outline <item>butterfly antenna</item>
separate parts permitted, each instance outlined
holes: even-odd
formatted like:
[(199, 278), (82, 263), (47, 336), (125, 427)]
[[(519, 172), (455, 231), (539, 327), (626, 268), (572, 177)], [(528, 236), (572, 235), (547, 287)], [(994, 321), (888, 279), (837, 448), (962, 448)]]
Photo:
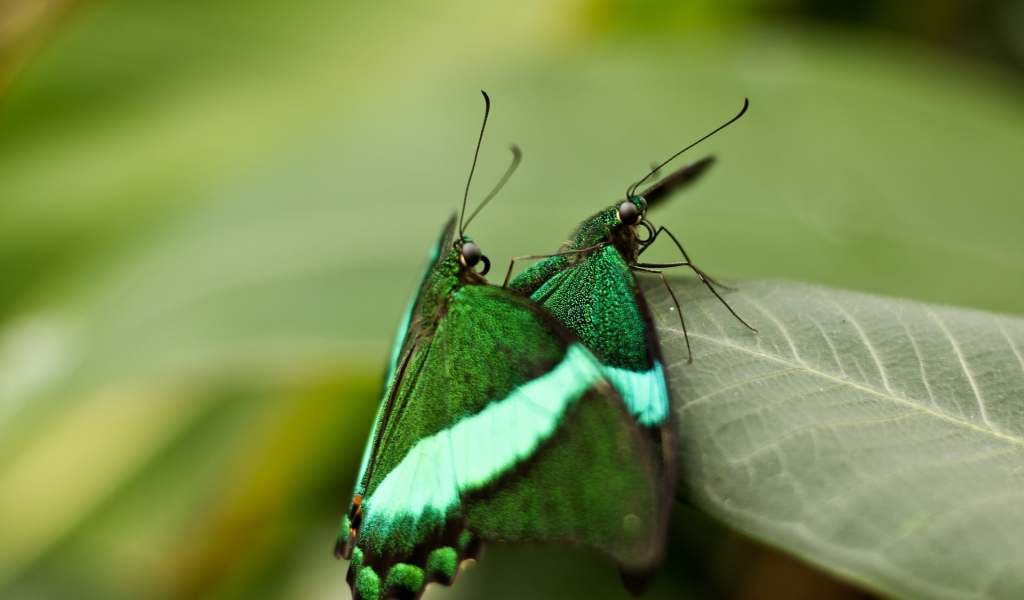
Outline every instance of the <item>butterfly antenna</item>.
[(469, 190), (475, 168), (485, 129), (490, 108), (490, 102), (489, 97), (485, 91), (480, 90), (485, 100), (485, 113), (479, 136), (469, 177), (467, 181), (459, 223), (459, 232), (460, 238), (463, 234), (464, 230), (463, 222)]
[(491, 199), (495, 197), (516, 170), (522, 158), (522, 153), (518, 146), (514, 144), (509, 147), (513, 154), (513, 160), (511, 164), (495, 187), (473, 212), (468, 219), (466, 219), (464, 227), (467, 228), (473, 219)]
[(631, 185), (627, 191), (627, 199), (632, 198), (637, 188), (670, 162), (683, 153), (693, 147), (720, 131), (734, 122), (744, 115), (749, 106), (749, 99), (745, 99), (743, 109), (734, 117), (708, 134), (678, 152), (652, 170), (647, 176)]

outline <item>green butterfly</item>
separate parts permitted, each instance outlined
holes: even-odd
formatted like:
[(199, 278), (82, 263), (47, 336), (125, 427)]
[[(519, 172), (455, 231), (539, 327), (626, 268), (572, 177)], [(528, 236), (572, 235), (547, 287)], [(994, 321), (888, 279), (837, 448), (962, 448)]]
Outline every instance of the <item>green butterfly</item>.
[[(462, 561), (478, 557), (484, 541), (563, 540), (585, 544), (610, 556), (625, 575), (650, 573), (660, 561), (665, 533), (661, 494), (648, 440), (636, 425), (598, 360), (550, 315), (528, 298), (485, 283), (489, 262), (463, 230), (479, 209), (464, 223), (451, 218), (434, 249), (418, 290), (403, 318), (389, 362), (386, 389), (334, 553), (351, 560), (347, 577), (355, 599), (418, 598), (427, 583), (452, 584)], [(482, 261), (485, 267), (480, 274), (473, 268)]]
[[(625, 201), (601, 211), (582, 223), (560, 252), (550, 255), (537, 255), (512, 258), (503, 286), (529, 297), (541, 305), (567, 328), (604, 363), (606, 375), (623, 397), (632, 415), (656, 442), (653, 447), (654, 459), (660, 474), (664, 498), (672, 498), (675, 482), (676, 446), (670, 396), (664, 373), (664, 365), (651, 313), (633, 272), (659, 274), (674, 299), (675, 295), (659, 268), (681, 266), (690, 267), (717, 297), (733, 312), (712, 285), (713, 281), (691, 262), (676, 238), (665, 228), (655, 228), (646, 218), (647, 209), (681, 187), (694, 181), (713, 161), (712, 156), (687, 166), (666, 177), (638, 196), (635, 189), (678, 155), (740, 118), (750, 105), (747, 101), (737, 116), (658, 166), (646, 177), (629, 187)], [(684, 256), (685, 262), (661, 264), (640, 263), (640, 255), (663, 232), (670, 236)], [(512, 268), (517, 260), (544, 258), (531, 266), (509, 283)], [(676, 306), (689, 349), (689, 340), (677, 301)], [(647, 238), (640, 238), (638, 227), (645, 227)], [(666, 516), (672, 507), (665, 505), (662, 510)]]

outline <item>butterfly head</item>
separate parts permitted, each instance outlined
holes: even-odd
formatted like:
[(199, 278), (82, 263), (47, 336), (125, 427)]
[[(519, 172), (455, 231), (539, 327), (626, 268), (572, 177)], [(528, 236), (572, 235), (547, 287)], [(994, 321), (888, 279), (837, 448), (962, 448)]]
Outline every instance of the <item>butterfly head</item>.
[[(632, 196), (615, 207), (615, 218), (616, 222), (612, 229), (610, 241), (628, 257), (635, 257), (639, 247), (645, 246), (654, 240), (654, 228), (646, 218), (646, 211), (648, 207), (648, 201), (642, 196)], [(646, 237), (641, 237), (639, 233), (640, 226), (644, 228), (647, 233)]]
[(490, 268), (490, 261), (482, 252), (477, 244), (468, 236), (463, 236), (454, 242), (454, 250), (458, 255), (458, 261), (461, 266), (466, 269), (473, 269), (482, 261), (484, 265), (484, 269), (477, 274), (482, 275), (486, 275)]
[(618, 223), (627, 226), (634, 226), (644, 220), (647, 207), (647, 202), (643, 197), (635, 196), (618, 205), (615, 215)]
[(520, 149), (514, 143), (510, 146), (513, 156), (512, 162), (504, 175), (492, 191), (481, 202), (468, 218), (465, 218), (467, 199), (488, 118), (490, 107), (489, 95), (482, 91), (485, 102), (485, 113), (464, 195), (461, 212), (459, 218), (458, 237), (454, 243), (455, 250), (458, 254), (458, 262), (465, 269), (471, 270), (480, 260), (484, 262), (484, 270), (478, 274), (483, 275), (489, 271), (490, 265), (489, 261), (481, 252), (478, 246), (468, 237), (464, 235), (466, 228), (475, 217), (498, 193), (518, 167), (522, 157)]
[[(653, 234), (653, 228), (646, 219), (647, 201), (641, 196), (634, 196), (629, 199), (609, 207), (594, 215), (582, 224), (577, 231), (571, 246), (578, 249), (606, 246), (614, 246), (627, 257), (635, 256), (639, 248), (649, 241)], [(648, 231), (646, 237), (641, 238), (638, 230), (641, 226)]]

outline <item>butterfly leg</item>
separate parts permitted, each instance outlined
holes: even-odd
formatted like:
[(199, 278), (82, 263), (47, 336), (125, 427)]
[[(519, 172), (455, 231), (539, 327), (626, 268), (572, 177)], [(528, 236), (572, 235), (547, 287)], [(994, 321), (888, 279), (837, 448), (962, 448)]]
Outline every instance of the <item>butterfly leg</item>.
[[(663, 226), (659, 226), (650, 240), (649, 239), (637, 255), (641, 255), (654, 241), (663, 230), (673, 241), (682, 254), (686, 262), (692, 264), (691, 260), (679, 241), (668, 229)], [(709, 276), (705, 275), (706, 279), (715, 285), (731, 291), (736, 291), (738, 289), (721, 283), (713, 279)]]
[(663, 268), (685, 266), (691, 268), (708, 288), (730, 312), (733, 316), (749, 329), (756, 334), (758, 330), (754, 328), (738, 315), (728, 302), (716, 291), (705, 274), (693, 264), (688, 262), (668, 263), (639, 263), (634, 267)]
[(502, 288), (507, 288), (511, 279), (511, 275), (514, 265), (517, 261), (546, 258), (556, 255), (523, 255), (525, 256), (514, 257), (510, 260), (510, 264), (505, 278), (503, 283)]
[(685, 323), (681, 309), (675, 294), (664, 275), (662, 271), (658, 270), (644, 268), (640, 266), (631, 266), (632, 270), (646, 273), (659, 274), (674, 303), (678, 314), (686, 343), (688, 352), (688, 362), (692, 364), (692, 352)]
[(604, 245), (604, 243), (581, 249), (555, 253), (551, 254), (533, 255), (526, 255), (512, 258), (503, 284), (501, 288), (506, 288), (511, 280), (511, 274), (515, 263), (520, 260), (525, 260), (549, 258), (557, 256), (562, 256), (580, 254), (596, 249)]

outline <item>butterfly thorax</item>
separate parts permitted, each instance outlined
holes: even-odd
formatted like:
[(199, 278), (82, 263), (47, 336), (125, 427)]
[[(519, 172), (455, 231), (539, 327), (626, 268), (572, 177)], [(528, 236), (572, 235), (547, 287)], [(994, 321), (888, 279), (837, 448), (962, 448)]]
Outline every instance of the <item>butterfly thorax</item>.
[(457, 248), (447, 255), (427, 277), (420, 313), (417, 317), (422, 320), (422, 326), (425, 332), (432, 332), (447, 313), (448, 303), (456, 292), (462, 287), (468, 285), (486, 285), (486, 280), (473, 269), (462, 265), (460, 261), (460, 254)]
[(626, 225), (619, 221), (617, 214), (618, 205), (614, 205), (594, 215), (580, 225), (573, 238), (563, 250), (578, 250), (593, 247), (597, 245), (610, 245), (617, 249), (628, 264), (636, 263), (639, 249), (639, 238), (635, 225)]

